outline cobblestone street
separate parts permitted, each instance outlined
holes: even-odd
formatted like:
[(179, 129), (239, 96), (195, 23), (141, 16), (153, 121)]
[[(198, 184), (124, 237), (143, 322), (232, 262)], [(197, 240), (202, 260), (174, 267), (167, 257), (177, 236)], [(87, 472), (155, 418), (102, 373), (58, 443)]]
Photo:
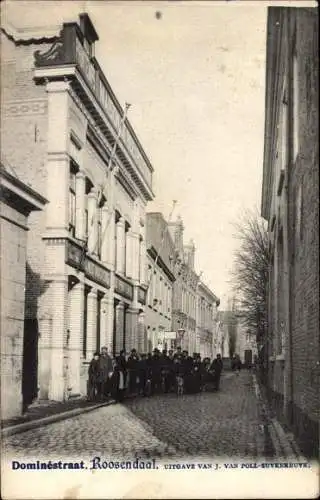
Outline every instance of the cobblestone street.
[(243, 457), (251, 458), (266, 456), (266, 450), (270, 444), (265, 442), (266, 438), (258, 404), (253, 385), (252, 375), (244, 371), (238, 376), (232, 373), (226, 373), (222, 378), (221, 390), (217, 393), (204, 393), (193, 395), (185, 395), (179, 398), (173, 394), (156, 396), (149, 398), (136, 398), (127, 400), (123, 405), (110, 405), (76, 417), (9, 437), (3, 440), (7, 455), (40, 457), (85, 456), (101, 455), (112, 457), (125, 456), (180, 457), (178, 456)]

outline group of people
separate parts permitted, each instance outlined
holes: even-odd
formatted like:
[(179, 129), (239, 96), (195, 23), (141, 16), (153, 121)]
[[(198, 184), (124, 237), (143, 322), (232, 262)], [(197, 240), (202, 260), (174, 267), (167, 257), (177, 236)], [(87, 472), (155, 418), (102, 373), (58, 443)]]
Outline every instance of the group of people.
[(123, 349), (114, 359), (108, 354), (107, 348), (103, 347), (100, 353), (96, 352), (89, 365), (88, 392), (89, 401), (102, 400), (111, 396), (117, 401), (122, 401), (127, 393), (148, 396), (157, 393), (181, 392), (196, 393), (211, 387), (215, 390), (219, 390), (220, 379), (223, 366), (220, 354), (211, 362), (210, 358), (202, 358), (197, 352), (190, 356), (187, 351), (178, 347), (176, 351), (154, 349), (153, 353), (139, 355), (136, 349), (132, 349), (128, 357)]

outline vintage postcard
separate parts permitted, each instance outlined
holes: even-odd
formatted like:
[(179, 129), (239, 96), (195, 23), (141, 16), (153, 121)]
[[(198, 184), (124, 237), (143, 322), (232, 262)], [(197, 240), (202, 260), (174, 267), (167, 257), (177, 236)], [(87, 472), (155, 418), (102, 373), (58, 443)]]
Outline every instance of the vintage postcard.
[(1, 5), (1, 494), (5, 500), (43, 499), (266, 498), (316, 498), (319, 493), (319, 206), (319, 84), (318, 11), (316, 1), (129, 1), (5, 0)]

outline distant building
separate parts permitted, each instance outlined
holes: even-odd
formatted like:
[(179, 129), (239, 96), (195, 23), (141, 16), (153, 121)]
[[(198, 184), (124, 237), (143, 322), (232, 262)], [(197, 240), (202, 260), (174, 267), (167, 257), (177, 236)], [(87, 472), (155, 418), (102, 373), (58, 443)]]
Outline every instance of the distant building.
[(172, 330), (178, 332), (178, 339), (181, 344), (182, 348), (187, 350), (191, 353), (196, 352), (197, 345), (196, 330), (197, 302), (197, 289), (199, 278), (194, 268), (195, 248), (193, 241), (188, 244), (184, 244), (183, 237), (184, 228), (182, 220), (179, 216), (176, 221), (169, 223), (169, 230), (174, 243), (175, 251), (173, 258), (174, 260), (174, 274), (176, 279), (173, 288), (173, 297)]
[(271, 7), (268, 11), (265, 136), (262, 200), (262, 215), (268, 222), (268, 226), (271, 256), (269, 278), (268, 317), (268, 335), (263, 346), (265, 354), (269, 393), (279, 417), (284, 419), (294, 432), (302, 449), (307, 455), (318, 456), (319, 430), (319, 377), (320, 373), (319, 356), (319, 109), (318, 10), (314, 8), (285, 8)]
[(1, 249), (1, 418), (5, 419), (21, 415), (24, 406), (30, 402), (30, 388), (28, 384), (33, 361), (32, 340), (24, 330), (25, 320), (25, 300), (26, 278), (28, 278), (27, 259), (28, 231), (28, 217), (31, 212), (43, 210), (46, 200), (41, 196), (11, 173), (9, 168), (1, 163), (0, 172), (0, 189)]
[(165, 349), (166, 348), (171, 348), (171, 341), (175, 339), (175, 334), (170, 333), (172, 329), (172, 307), (173, 287), (175, 282), (173, 257), (174, 255), (174, 244), (168, 229), (168, 225), (161, 213), (147, 213), (146, 220), (147, 267), (148, 265), (147, 278), (147, 302), (145, 323), (146, 327), (146, 337), (143, 350), (150, 352), (155, 348)]
[(237, 318), (236, 337), (235, 349), (235, 353), (239, 356), (242, 363), (248, 367), (249, 367), (253, 364), (255, 357), (258, 353), (257, 349), (257, 345), (255, 335), (251, 335), (249, 328), (245, 324), (238, 312)]
[[(214, 338), (214, 345), (213, 354), (214, 358), (217, 354), (220, 354), (222, 358), (230, 358), (230, 338), (232, 337), (233, 333), (231, 318), (231, 311), (218, 311), (217, 323), (216, 334)], [(234, 335), (236, 334), (236, 330), (234, 328)]]
[(213, 292), (201, 281), (199, 281), (197, 289), (197, 308), (196, 331), (196, 351), (203, 357), (208, 357), (212, 358), (214, 355), (214, 343), (216, 335), (217, 321), (219, 300)]

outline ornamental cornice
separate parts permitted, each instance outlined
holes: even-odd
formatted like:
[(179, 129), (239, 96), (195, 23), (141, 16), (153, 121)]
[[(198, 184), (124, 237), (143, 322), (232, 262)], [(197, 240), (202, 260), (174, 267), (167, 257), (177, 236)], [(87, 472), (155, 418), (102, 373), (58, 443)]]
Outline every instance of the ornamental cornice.
[[(61, 29), (60, 36), (49, 49), (43, 53), (35, 51), (35, 78), (40, 82), (50, 78), (59, 79), (70, 78), (74, 89), (86, 103), (87, 109), (94, 116), (96, 124), (99, 124), (103, 134), (109, 135), (111, 142), (115, 141), (120, 123), (123, 118), (123, 111), (97, 61), (88, 54), (83, 45), (82, 34), (78, 24), (74, 23), (65, 23)], [(143, 198), (150, 201), (154, 196), (152, 189), (152, 176), (153, 168), (129, 121), (125, 118), (123, 132), (119, 140), (117, 156), (125, 167), (130, 173), (133, 182), (138, 186)]]
[[(101, 131), (99, 125), (97, 125), (91, 114), (78, 95), (75, 89), (71, 88), (69, 92), (71, 96), (84, 115), (88, 123), (87, 132), (87, 137), (95, 149), (106, 165), (106, 167), (108, 166), (112, 148), (109, 141)], [(127, 168), (125, 167), (123, 162), (116, 153), (115, 160), (114, 158), (113, 167), (116, 163), (118, 167), (116, 175), (117, 178), (132, 200), (134, 200), (139, 196), (143, 198), (145, 195), (132, 177)]]

